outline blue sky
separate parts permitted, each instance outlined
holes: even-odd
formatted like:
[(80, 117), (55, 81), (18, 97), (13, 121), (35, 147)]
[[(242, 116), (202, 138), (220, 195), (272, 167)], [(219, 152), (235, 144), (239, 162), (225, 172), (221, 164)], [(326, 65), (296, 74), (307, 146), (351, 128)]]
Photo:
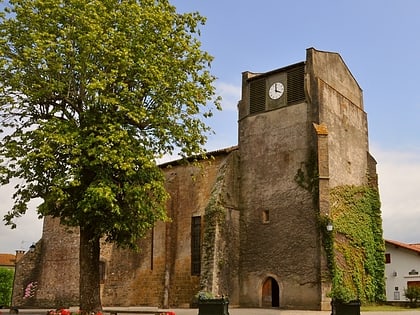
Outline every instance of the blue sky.
[[(208, 151), (237, 145), (237, 117), (236, 104), (240, 98), (241, 76), (242, 71), (264, 72), (305, 60), (307, 48), (313, 47), (317, 49), (336, 52), (340, 54), (364, 91), (364, 104), (368, 117), (370, 150), (377, 161), (382, 208), (383, 225), (385, 238), (406, 242), (420, 242), (420, 230), (417, 226), (420, 214), (420, 69), (420, 0), (351, 0), (346, 1), (328, 0), (259, 0), (177, 0), (172, 2), (180, 12), (198, 11), (207, 18), (207, 23), (201, 29), (202, 48), (214, 56), (211, 71), (218, 79), (216, 83), (218, 93), (223, 97), (223, 111), (218, 113), (208, 122), (217, 134), (210, 138), (207, 147)], [(32, 211), (18, 221), (18, 229), (10, 231), (8, 227), (0, 226), (0, 252), (13, 252), (17, 249), (26, 249), (40, 238), (42, 226)], [(0, 216), (9, 208), (10, 190), (2, 188), (0, 194), (1, 201)]]

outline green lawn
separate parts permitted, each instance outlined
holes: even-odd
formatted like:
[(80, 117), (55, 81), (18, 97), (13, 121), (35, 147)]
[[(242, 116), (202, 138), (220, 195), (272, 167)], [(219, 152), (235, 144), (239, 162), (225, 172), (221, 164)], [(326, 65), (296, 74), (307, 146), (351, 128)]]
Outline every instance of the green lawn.
[(362, 305), (361, 307), (361, 311), (376, 311), (378, 312), (383, 311), (390, 312), (395, 311), (416, 310), (420, 310), (420, 308), (411, 308), (399, 306), (387, 305), (375, 305), (371, 304), (373, 305)]

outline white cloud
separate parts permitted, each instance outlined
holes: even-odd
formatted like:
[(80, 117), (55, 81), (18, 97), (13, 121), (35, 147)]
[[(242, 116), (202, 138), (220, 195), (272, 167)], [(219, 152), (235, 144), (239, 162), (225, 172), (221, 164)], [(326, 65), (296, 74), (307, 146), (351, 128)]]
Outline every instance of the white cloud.
[(34, 201), (30, 203), (26, 214), (21, 217), (14, 220), (17, 225), (17, 229), (11, 229), (10, 226), (6, 226), (3, 220), (4, 215), (12, 208), (13, 204), (12, 196), (14, 192), (13, 183), (5, 186), (0, 186), (0, 198), (1, 202), (0, 209), (0, 253), (9, 253), (13, 254), (17, 250), (27, 250), (32, 243), (36, 243), (41, 237), (42, 233), (42, 220), (39, 219), (35, 209), (38, 202)]
[(241, 87), (229, 83), (216, 81), (215, 85), (217, 93), (218, 96), (219, 94), (222, 98), (222, 107), (224, 111), (232, 111), (232, 110), (236, 111), (237, 109), (237, 104), (241, 97)]
[(418, 228), (418, 219), (420, 215), (420, 194), (419, 190), (420, 184), (420, 152), (412, 151), (399, 152), (374, 146), (371, 150), (377, 162), (377, 170), (379, 177), (379, 184), (384, 234), (385, 238), (408, 243), (420, 242), (420, 231)]

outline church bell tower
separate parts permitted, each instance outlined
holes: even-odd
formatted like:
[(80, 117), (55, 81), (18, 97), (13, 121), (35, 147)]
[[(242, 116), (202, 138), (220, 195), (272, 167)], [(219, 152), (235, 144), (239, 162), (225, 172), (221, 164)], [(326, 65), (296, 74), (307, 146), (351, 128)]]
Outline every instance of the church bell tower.
[(367, 120), (363, 108), (361, 89), (338, 54), (320, 51), (310, 48), (305, 61), (264, 73), (243, 72), (242, 83), (242, 96), (239, 107), (240, 197), (241, 228), (240, 247), (241, 292), (240, 297), (242, 306), (279, 307), (291, 307), (305, 309), (329, 309), (329, 300), (327, 296), (330, 286), (326, 261), (319, 225), (319, 215), (329, 215), (329, 187), (345, 184), (359, 184), (365, 182), (367, 165)]

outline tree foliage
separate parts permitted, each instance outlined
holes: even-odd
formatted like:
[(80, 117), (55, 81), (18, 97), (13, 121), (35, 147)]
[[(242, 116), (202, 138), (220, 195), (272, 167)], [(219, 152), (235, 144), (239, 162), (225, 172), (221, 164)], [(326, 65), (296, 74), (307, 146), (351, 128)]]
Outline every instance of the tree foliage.
[(420, 300), (420, 287), (415, 286), (411, 286), (409, 287), (404, 289), (404, 295), (409, 302), (409, 306), (413, 308), (417, 307)]
[(8, 224), (13, 218), (25, 212), (30, 199), (40, 197), (45, 201), (38, 209), (41, 215), (51, 215), (62, 218), (64, 223), (77, 226), (95, 223), (99, 234), (107, 234), (112, 240), (127, 241), (124, 235), (136, 231), (152, 219), (146, 208), (162, 220), (165, 195), (162, 185), (162, 176), (154, 161), (156, 157), (166, 153), (173, 153), (175, 147), (180, 147), (183, 154), (201, 153), (208, 129), (199, 115), (210, 116), (212, 111), (201, 112), (214, 95), (213, 78), (206, 69), (212, 58), (199, 49), (200, 45), (193, 33), (198, 31), (198, 25), (205, 20), (196, 13), (180, 15), (167, 1), (118, 1), (114, 0), (88, 1), (33, 0), (29, 1), (11, 1), (11, 14), (1, 20), (0, 28), (1, 36), (1, 75), (0, 100), (2, 123), (7, 134), (2, 140), (2, 184), (8, 183), (12, 177), (23, 178), (25, 182), (17, 186), (14, 209), (5, 217)]
[(5, 217), (6, 224), (16, 227), (13, 219), (24, 214), (31, 199), (41, 198), (42, 202), (37, 209), (40, 216), (60, 217), (62, 224), (80, 227), (85, 240), (97, 240), (102, 237), (126, 246), (135, 246), (137, 240), (158, 220), (166, 220), (165, 203), (167, 197), (162, 173), (154, 159), (179, 149), (183, 157), (202, 153), (210, 129), (204, 122), (204, 118), (211, 117), (213, 109), (220, 109), (219, 99), (215, 97), (214, 79), (209, 70), (212, 57), (200, 49), (199, 30), (206, 20), (198, 12), (179, 14), (167, 0), (11, 0), (0, 21), (0, 111), (3, 136), (0, 146), (1, 168), (1, 184), (8, 184), (12, 178), (23, 179), (15, 186), (14, 205)]
[(0, 309), (2, 305), (3, 306), (10, 306), (12, 291), (12, 290), (14, 271), (10, 269), (0, 267)]

